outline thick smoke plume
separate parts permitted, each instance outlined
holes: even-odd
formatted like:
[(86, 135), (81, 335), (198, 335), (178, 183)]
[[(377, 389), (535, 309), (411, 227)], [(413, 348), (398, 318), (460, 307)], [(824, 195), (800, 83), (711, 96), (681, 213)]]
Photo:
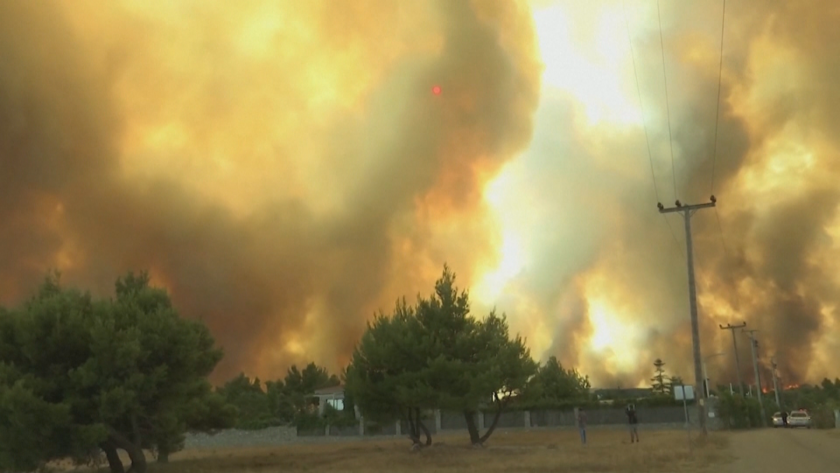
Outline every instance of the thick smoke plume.
[[(291, 363), (315, 359), (335, 369), (345, 361), (371, 313), (403, 294), (429, 287), (445, 259), (468, 270), (476, 255), (492, 253), (494, 244), (481, 199), (483, 183), (528, 143), (539, 92), (539, 65), (527, 7), (503, 0), (468, 2), (289, 2), (76, 2), (59, 7), (38, 2), (3, 2), (0, 6), (0, 278), (0, 301), (13, 304), (29, 294), (48, 268), (58, 267), (67, 282), (108, 294), (115, 278), (128, 269), (149, 269), (155, 282), (167, 286), (184, 315), (203, 318), (227, 352), (218, 379), (240, 371), (267, 376), (277, 376)], [(433, 84), (443, 87), (441, 97), (430, 94)]]
[[(56, 7), (36, 2), (0, 2), (0, 302), (13, 305), (25, 298), (51, 266), (60, 269), (66, 282), (109, 295), (114, 278), (129, 269), (149, 269), (156, 283), (167, 286), (184, 315), (205, 320), (227, 352), (217, 380), (242, 370), (263, 377), (276, 377), (291, 363), (315, 360), (336, 370), (343, 364), (371, 314), (401, 296), (428, 290), (446, 260), (458, 273), (459, 283), (472, 288), (477, 313), (495, 306), (508, 313), (513, 329), (526, 335), (536, 357), (552, 355), (590, 375), (597, 386), (647, 383), (655, 358), (663, 358), (669, 372), (693, 382), (682, 220), (657, 214), (655, 203), (704, 202), (715, 193), (719, 208), (698, 212), (693, 219), (703, 354), (728, 353), (707, 362), (713, 382), (735, 380), (730, 337), (717, 324), (746, 321), (759, 332), (762, 364), (775, 355), (783, 383), (819, 380), (840, 356), (839, 245), (840, 111), (840, 8), (835, 1), (728, 1), (719, 125), (715, 147), (721, 9), (717, 2), (660, 1), (676, 176), (672, 171), (656, 2), (476, 1), (143, 2), (126, 0), (112, 2), (76, 1)], [(644, 113), (642, 122), (621, 4), (625, 3)], [(745, 381), (752, 381), (747, 338), (738, 333)], [(649, 134), (656, 188), (651, 179), (643, 122)]]
[[(545, 344), (546, 351), (592, 374), (598, 383), (629, 386), (647, 382), (653, 372), (652, 360), (662, 357), (669, 372), (693, 383), (683, 222), (679, 216), (666, 216), (671, 231), (655, 209), (657, 198), (664, 204), (707, 202), (713, 192), (718, 198), (718, 209), (698, 212), (693, 218), (703, 354), (727, 353), (708, 360), (712, 383), (735, 381), (730, 332), (718, 329), (718, 324), (747, 322), (757, 332), (764, 382), (769, 383), (770, 358), (775, 356), (785, 385), (835, 375), (828, 361), (840, 359), (840, 333), (837, 308), (840, 280), (834, 263), (838, 256), (840, 177), (838, 127), (840, 60), (840, 7), (833, 2), (727, 2), (720, 117), (715, 161), (715, 125), (722, 6), (716, 2), (661, 2), (661, 8), (676, 178), (673, 185), (656, 2), (626, 2), (657, 187), (652, 186), (642, 121), (627, 125), (617, 116), (592, 121), (578, 96), (564, 92), (540, 105), (534, 142), (513, 188), (527, 181), (533, 190), (559, 189), (559, 195), (539, 212), (544, 221), (554, 221), (541, 229), (550, 236), (529, 239), (535, 257), (515, 282), (519, 294), (510, 296), (509, 305), (556, 316), (555, 332)], [(602, 11), (586, 11), (570, 2), (557, 2), (576, 22), (571, 33), (582, 36), (581, 43), (597, 43), (586, 17), (590, 14), (612, 15), (626, 50), (621, 51), (622, 92), (635, 109), (638, 103), (621, 2), (604, 3)], [(744, 334), (738, 333), (744, 380), (753, 383), (749, 341)], [(524, 202), (535, 197), (527, 193), (516, 197)]]

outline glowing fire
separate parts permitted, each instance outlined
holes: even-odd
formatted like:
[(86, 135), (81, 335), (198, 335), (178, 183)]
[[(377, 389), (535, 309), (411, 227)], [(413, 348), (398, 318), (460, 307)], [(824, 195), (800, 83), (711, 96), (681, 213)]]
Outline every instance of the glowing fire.
[(785, 385), (785, 389), (788, 390), (797, 389), (801, 386), (798, 384), (787, 384), (789, 385)]

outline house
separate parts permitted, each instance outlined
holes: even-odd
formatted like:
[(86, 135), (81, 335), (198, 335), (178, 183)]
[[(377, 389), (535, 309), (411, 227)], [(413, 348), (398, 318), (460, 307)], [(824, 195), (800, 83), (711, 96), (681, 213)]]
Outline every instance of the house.
[(339, 411), (344, 411), (344, 386), (339, 385), (315, 390), (312, 397), (318, 399), (318, 414), (323, 416), (326, 406), (328, 405)]

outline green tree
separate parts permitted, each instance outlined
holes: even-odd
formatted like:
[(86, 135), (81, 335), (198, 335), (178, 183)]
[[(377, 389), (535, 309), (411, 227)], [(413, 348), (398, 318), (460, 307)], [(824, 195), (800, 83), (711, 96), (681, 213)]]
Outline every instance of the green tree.
[(657, 358), (653, 364), (655, 368), (655, 373), (651, 380), (652, 385), (651, 386), (654, 395), (668, 395), (670, 394), (669, 390), (668, 377), (666, 376), (664, 368), (665, 364), (661, 359)]
[(672, 397), (675, 391), (675, 386), (680, 386), (685, 384), (683, 379), (679, 376), (670, 376), (668, 379), (666, 394)]
[(380, 423), (392, 422), (399, 418), (406, 421), (409, 436), (415, 446), (421, 445), (420, 432), (425, 433), (426, 445), (431, 444), (431, 436), (422, 419), (423, 408), (436, 408), (439, 395), (430, 388), (428, 381), (431, 375), (428, 359), (425, 355), (429, 350), (424, 339), (412, 307), (403, 300), (398, 301), (390, 317), (380, 313), (370, 322), (353, 354), (345, 375), (345, 392), (352, 396), (365, 418)]
[(543, 404), (559, 403), (567, 401), (589, 400), (591, 386), (588, 376), (583, 376), (575, 369), (564, 369), (561, 363), (552, 355), (538, 370), (535, 376), (529, 381), (527, 391), (531, 402), (539, 402)]
[(829, 378), (824, 378), (824, 380), (820, 383), (826, 398), (830, 400), (840, 400), (840, 379), (835, 379), (834, 383)]
[[(419, 431), (426, 431), (422, 422), (422, 410), (437, 408), (456, 409), (464, 413), (472, 443), (479, 444), (485, 442), (495, 429), (502, 411), (526, 385), (538, 368), (521, 337), (510, 338), (505, 316), (492, 313), (483, 320), (477, 320), (470, 315), (468, 294), (455, 286), (455, 275), (445, 265), (442, 277), (435, 283), (435, 292), (427, 298), (419, 298), (416, 308), (408, 306), (404, 300), (398, 303), (392, 317), (379, 316), (371, 323), (354, 353), (353, 360), (348, 370), (347, 386), (363, 413), (374, 416), (400, 416), (407, 420), (412, 439), (419, 445)], [(494, 420), (483, 435), (478, 431), (475, 417), (482, 409), (492, 408), (495, 412)], [(426, 444), (432, 439), (426, 434)]]
[(117, 450), (124, 450), (132, 461), (130, 472), (143, 473), (147, 468), (143, 449), (153, 449), (164, 462), (170, 453), (182, 448), (185, 432), (192, 429), (208, 431), (230, 425), (234, 412), (212, 389), (206, 378), (223, 356), (204, 324), (179, 318), (165, 291), (150, 287), (147, 274), (130, 274), (116, 281), (116, 299), (95, 300), (88, 294), (60, 287), (58, 274), (48, 276), (35, 296), (20, 307), (0, 317), (0, 470), (29, 471), (51, 460), (69, 457), (79, 462), (90, 461), (98, 449), (104, 452), (112, 472), (124, 472)]
[(326, 368), (321, 367), (314, 363), (310, 363), (301, 370), (295, 365), (291, 365), (283, 379), (266, 383), (268, 408), (273, 417), (285, 423), (293, 423), (301, 428), (314, 424), (321, 425), (324, 423), (317, 418), (317, 399), (312, 396), (317, 389), (341, 385), (341, 380), (335, 375), (331, 375)]
[(263, 389), (262, 384), (258, 378), (252, 380), (242, 373), (226, 383), (217, 391), (225, 398), (226, 402), (237, 408), (235, 428), (246, 430), (253, 430), (281, 424), (280, 419), (274, 416), (270, 408), (268, 395)]
[[(480, 445), (487, 441), (494, 431), (505, 408), (524, 391), (530, 378), (536, 373), (538, 365), (532, 359), (522, 337), (510, 338), (505, 316), (492, 313), (482, 321), (471, 320), (465, 330), (456, 334), (454, 343), (447, 354), (446, 345), (440, 344), (443, 353), (433, 360), (431, 366), (433, 388), (441, 393), (441, 407), (463, 410), (472, 445)], [(476, 424), (476, 415), (482, 415), (484, 409), (492, 409), (494, 417), (486, 431), (481, 435)], [(450, 285), (444, 278), (440, 289)], [(432, 325), (430, 332), (436, 333)]]

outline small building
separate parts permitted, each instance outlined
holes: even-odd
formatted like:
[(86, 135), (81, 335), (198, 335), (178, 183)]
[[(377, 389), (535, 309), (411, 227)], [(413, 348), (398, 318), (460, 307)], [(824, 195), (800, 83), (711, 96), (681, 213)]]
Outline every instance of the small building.
[(315, 390), (312, 397), (318, 399), (318, 414), (323, 416), (326, 406), (328, 405), (338, 411), (344, 411), (344, 386), (339, 385)]

